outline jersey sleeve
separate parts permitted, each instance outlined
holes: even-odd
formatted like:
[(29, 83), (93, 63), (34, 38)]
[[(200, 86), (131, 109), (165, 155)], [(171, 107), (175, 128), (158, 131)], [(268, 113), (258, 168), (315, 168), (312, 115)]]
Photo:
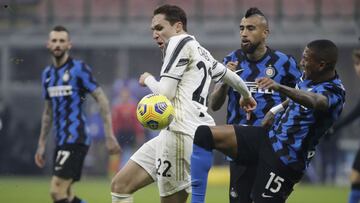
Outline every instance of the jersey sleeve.
[(327, 98), (328, 102), (328, 106), (329, 112), (334, 112), (337, 114), (332, 116), (334, 116), (337, 118), (341, 112), (342, 111), (345, 100), (345, 90), (343, 87), (333, 83), (327, 83), (325, 84), (320, 86), (315, 89), (315, 93), (318, 93), (323, 95)]
[(291, 55), (289, 58), (289, 59), (284, 66), (285, 70), (285, 75), (284, 79), (281, 83), (287, 86), (291, 87), (295, 87), (296, 85), (299, 81), (302, 74), (295, 60)]
[(88, 92), (92, 92), (99, 86), (92, 74), (91, 68), (87, 65), (83, 63), (81, 66), (80, 70), (78, 73), (78, 77), (81, 82), (83, 88)]
[(211, 69), (212, 77), (212, 81), (213, 79), (216, 83), (217, 82), (221, 81), (224, 76), (226, 73), (227, 69), (224, 65), (220, 63), (215, 60), (213, 61), (213, 65)]
[(42, 95), (43, 99), (48, 100), (50, 100), (50, 97), (47, 90), (49, 81), (50, 81), (50, 72), (49, 68), (46, 68), (42, 73)]
[(182, 76), (191, 60), (191, 46), (189, 42), (195, 39), (191, 38), (193, 37), (187, 36), (186, 37), (178, 39), (177, 38), (173, 39), (170, 40), (167, 49), (166, 47), (166, 52), (163, 65), (161, 69), (161, 73), (160, 77), (167, 77), (172, 78), (177, 80), (181, 80)]
[(236, 56), (236, 52), (234, 51), (232, 52), (226, 56), (223, 60), (223, 64), (225, 65), (229, 62), (231, 61), (233, 62), (238, 61), (237, 57)]

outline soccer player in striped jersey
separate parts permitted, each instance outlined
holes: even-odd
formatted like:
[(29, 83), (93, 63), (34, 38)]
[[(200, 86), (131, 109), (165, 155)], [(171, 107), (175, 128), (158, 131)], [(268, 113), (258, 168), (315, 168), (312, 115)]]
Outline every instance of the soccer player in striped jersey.
[[(249, 8), (242, 19), (240, 25), (241, 48), (232, 52), (224, 58), (223, 62), (231, 70), (238, 74), (245, 82), (249, 90), (258, 104), (257, 108), (248, 115), (239, 105), (240, 94), (232, 88), (229, 88), (227, 84), (223, 83), (217, 84), (210, 98), (210, 105), (213, 111), (219, 110), (224, 103), (227, 95), (228, 96), (227, 115), (227, 124), (240, 124), (257, 126), (261, 126), (261, 122), (267, 112), (273, 107), (285, 101), (286, 96), (272, 90), (258, 88), (255, 79), (259, 77), (266, 77), (271, 78), (278, 83), (291, 87), (294, 87), (301, 75), (294, 58), (279, 51), (273, 50), (266, 45), (266, 40), (269, 34), (269, 28), (267, 19), (261, 11), (257, 8)], [(230, 161), (230, 177), (229, 202), (234, 203), (252, 203), (250, 195), (252, 186), (256, 175), (256, 166), (250, 167), (243, 166), (233, 161)]]
[(146, 72), (141, 75), (139, 79), (140, 85), (149, 87), (152, 92), (165, 95), (174, 104), (175, 118), (168, 128), (161, 131), (159, 135), (143, 145), (131, 158), (127, 164), (116, 175), (113, 179), (112, 188), (112, 203), (133, 202), (131, 194), (137, 190), (153, 182), (157, 182), (162, 203), (185, 203), (191, 188), (190, 167), (190, 158), (195, 130), (199, 125), (215, 125), (213, 118), (207, 112), (208, 92), (211, 80), (218, 81), (222, 80), (228, 83), (243, 96), (239, 104), (249, 111), (255, 108), (256, 103), (241, 78), (221, 64), (217, 62), (207, 50), (198, 43), (194, 36), (187, 34), (187, 21), (185, 12), (181, 8), (171, 5), (164, 5), (155, 9), (151, 25), (153, 36), (160, 48), (164, 47), (164, 59), (160, 74), (160, 81), (156, 80), (152, 75)]
[(54, 203), (78, 203), (85, 202), (78, 197), (77, 198), (72, 190), (72, 184), (76, 181), (80, 180), (83, 163), (91, 141), (88, 132), (82, 106), (88, 93), (93, 97), (100, 107), (100, 112), (104, 122), (106, 145), (111, 154), (120, 153), (120, 148), (112, 130), (111, 115), (109, 107), (109, 103), (105, 94), (92, 75), (90, 67), (82, 61), (74, 59), (69, 56), (69, 51), (72, 47), (68, 30), (62, 26), (56, 26), (50, 31), (47, 47), (51, 53), (53, 64), (46, 67), (42, 74), (42, 78), (43, 96), (45, 100), (45, 104), (42, 119), (42, 123), (38, 146), (35, 156), (35, 162), (38, 167), (42, 168), (45, 164), (45, 149), (48, 135), (53, 124), (56, 131), (56, 148), (54, 153), (53, 168), (50, 189), (50, 194)]
[[(231, 157), (237, 162), (247, 166), (256, 165), (256, 177), (251, 193), (253, 201), (257, 203), (284, 203), (292, 191), (294, 184), (300, 181), (311, 159), (315, 154), (315, 148), (321, 138), (339, 117), (345, 101), (345, 90), (336, 72), (335, 67), (338, 55), (337, 46), (329, 40), (316, 40), (309, 43), (304, 50), (300, 64), (304, 70), (303, 77), (295, 89), (278, 83), (268, 77), (261, 77), (255, 80), (258, 87), (273, 90), (290, 98), (283, 103), (286, 109), (278, 120), (269, 130), (261, 126), (226, 125), (222, 126), (201, 126), (197, 128), (194, 138), (193, 152), (191, 159), (192, 193), (192, 203), (204, 202), (206, 189), (206, 181), (208, 172), (212, 164), (212, 150), (216, 149)], [(272, 118), (278, 110), (273, 112), (269, 111), (264, 119)]]

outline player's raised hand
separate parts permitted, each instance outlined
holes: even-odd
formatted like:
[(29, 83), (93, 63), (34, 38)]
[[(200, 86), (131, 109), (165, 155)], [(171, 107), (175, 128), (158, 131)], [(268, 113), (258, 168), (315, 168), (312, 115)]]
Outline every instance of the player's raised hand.
[(106, 146), (108, 150), (109, 154), (117, 154), (121, 152), (122, 150), (120, 146), (115, 137), (116, 136), (107, 136), (105, 142)]
[(271, 89), (276, 91), (278, 90), (280, 85), (273, 80), (269, 78), (265, 77), (261, 77), (263, 78), (257, 78), (255, 81), (257, 84), (259, 88), (264, 89)]
[(40, 145), (38, 146), (34, 159), (35, 157), (35, 161), (36, 165), (40, 168), (43, 168), (45, 165), (45, 156), (44, 158), (45, 150), (45, 146), (40, 146)]
[(238, 65), (238, 61), (229, 61), (226, 65), (227, 68), (233, 71), (235, 71)]
[(146, 72), (144, 72), (144, 73), (140, 75), (139, 80), (139, 84), (142, 86), (146, 86), (145, 83), (145, 79), (150, 76), (152, 76), (150, 73)]
[(240, 100), (240, 107), (244, 109), (247, 113), (249, 113), (255, 109), (257, 105), (257, 103), (253, 97), (251, 96), (247, 98), (241, 97)]

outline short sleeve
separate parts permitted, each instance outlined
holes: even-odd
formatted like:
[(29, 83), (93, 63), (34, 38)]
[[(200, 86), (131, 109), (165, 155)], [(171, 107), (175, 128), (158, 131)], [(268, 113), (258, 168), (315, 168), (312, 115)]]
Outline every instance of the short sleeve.
[(91, 68), (87, 65), (83, 63), (81, 66), (80, 70), (78, 73), (78, 77), (81, 82), (83, 88), (88, 92), (92, 92), (99, 86), (92, 74)]
[(301, 74), (302, 74), (294, 58), (290, 56), (288, 61), (287, 62), (284, 66), (285, 70), (285, 75), (284, 79), (286, 79), (281, 83), (283, 84), (290, 87), (295, 87), (296, 85), (300, 80)]
[(189, 44), (190, 41), (194, 40), (192, 37), (188, 36), (181, 39), (171, 39), (166, 50), (166, 52), (163, 65), (161, 70), (161, 77), (169, 77), (177, 80), (181, 80), (182, 76), (191, 60), (190, 55), (191, 50), (191, 46)]
[(215, 60), (214, 60), (212, 68), (211, 67), (212, 73), (212, 79), (216, 82), (222, 81), (221, 80), (225, 74), (227, 70), (227, 69), (224, 65), (220, 63)]
[(50, 82), (50, 68), (46, 68), (42, 73), (42, 95), (43, 99), (48, 100), (50, 100), (50, 97), (47, 90), (49, 82)]
[(342, 109), (343, 105), (345, 101), (345, 90), (343, 87), (333, 83), (327, 83), (323, 85), (318, 87), (314, 90), (315, 92), (323, 95), (327, 98), (328, 102), (328, 108), (331, 109)]

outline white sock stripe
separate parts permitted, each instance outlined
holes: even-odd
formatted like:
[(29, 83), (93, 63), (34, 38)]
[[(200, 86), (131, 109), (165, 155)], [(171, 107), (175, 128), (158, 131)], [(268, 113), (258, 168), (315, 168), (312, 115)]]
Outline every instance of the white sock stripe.
[(112, 199), (112, 203), (133, 203), (133, 196), (132, 198), (131, 194), (122, 194), (111, 192)]
[(120, 198), (124, 198), (132, 196), (129, 194), (121, 194), (113, 192), (111, 192), (111, 196), (117, 197)]

